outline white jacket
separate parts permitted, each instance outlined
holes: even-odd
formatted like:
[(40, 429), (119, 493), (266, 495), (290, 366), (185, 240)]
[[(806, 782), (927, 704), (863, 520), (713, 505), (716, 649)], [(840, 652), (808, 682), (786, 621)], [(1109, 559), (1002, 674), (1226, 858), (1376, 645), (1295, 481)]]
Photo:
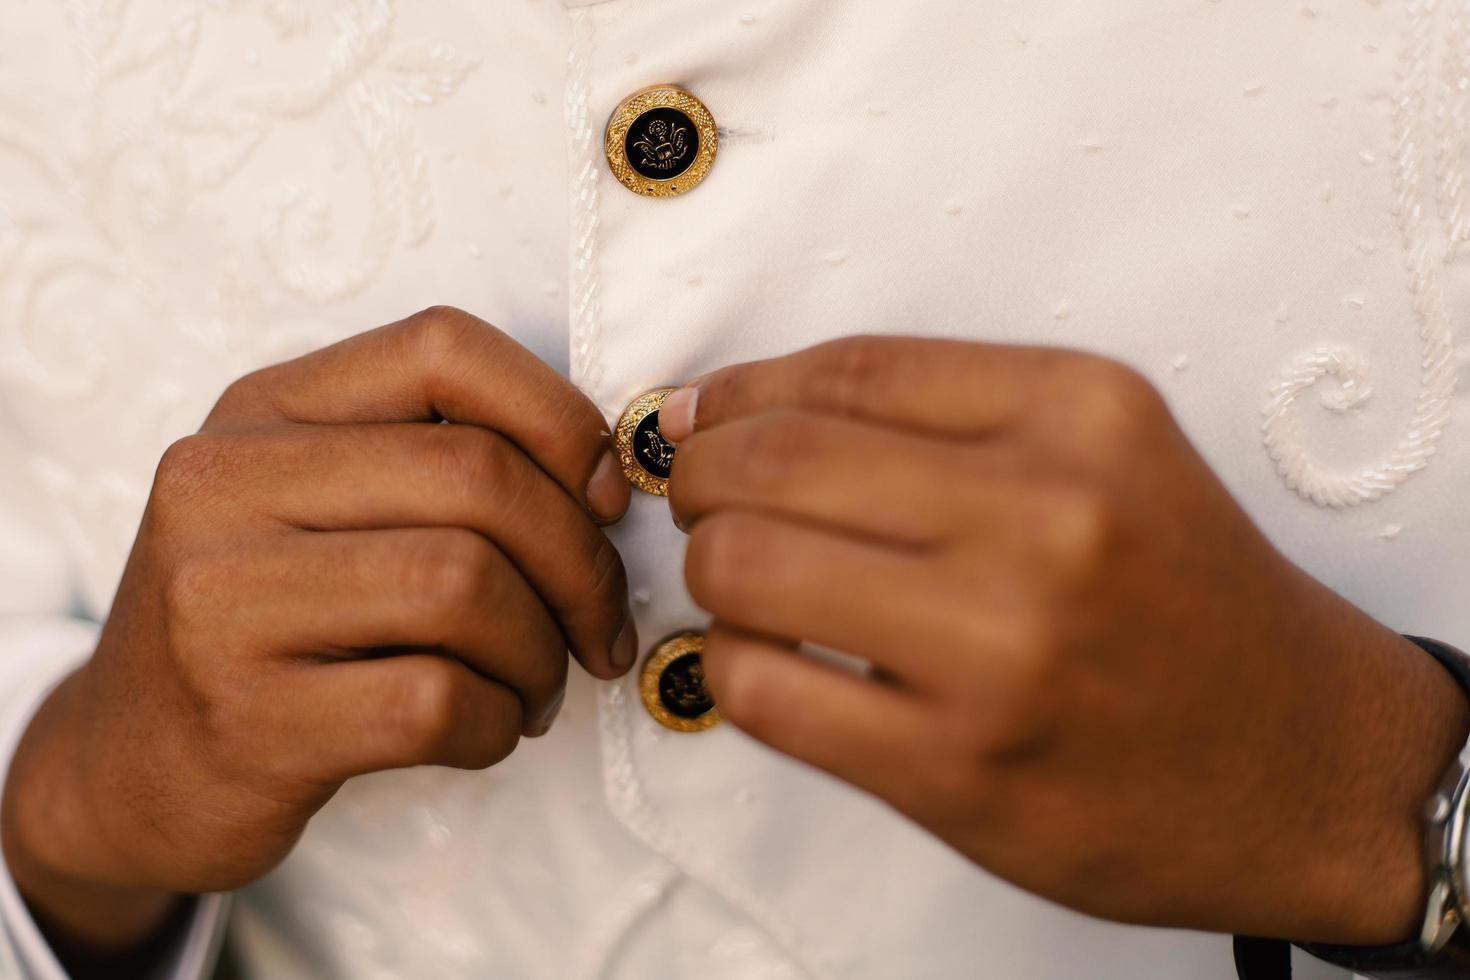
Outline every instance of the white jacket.
[[(506, 329), (584, 388), (613, 420), (634, 395), (727, 364), (858, 332), (916, 333), (1102, 350), (1148, 373), (1227, 484), (1287, 555), (1389, 625), (1470, 646), (1470, 412), (1453, 387), (1469, 293), (1464, 178), (1470, 143), (1465, 0), (996, 0), (987, 3), (856, 0), (119, 0), (83, 3), (11, 0), (0, 11), (0, 719), (12, 742), (42, 690), (87, 652), (120, 573), (162, 449), (194, 428), (233, 377), (438, 302), (462, 306)], [(483, 774), (420, 768), (353, 780), (315, 820), (289, 861), (233, 900), (232, 946), (250, 978), (600, 978), (1039, 978), (1233, 978), (1228, 938), (1116, 926), (1068, 913), (989, 877), (871, 799), (771, 752), (728, 725), (691, 735), (664, 731), (644, 713), (633, 676), (606, 685), (575, 672), (558, 728)], [(708, 104), (722, 131), (714, 172), (692, 193), (664, 201), (635, 196), (610, 177), (601, 144), (607, 114), (630, 91), (662, 80), (684, 85)], [(640, 494), (613, 536), (628, 566), (640, 636), (653, 639), (706, 621), (682, 586), (682, 541), (661, 499)], [(0, 880), (0, 979), (61, 976), (8, 881)], [(199, 977), (227, 907), (210, 898), (179, 954), (178, 978)]]

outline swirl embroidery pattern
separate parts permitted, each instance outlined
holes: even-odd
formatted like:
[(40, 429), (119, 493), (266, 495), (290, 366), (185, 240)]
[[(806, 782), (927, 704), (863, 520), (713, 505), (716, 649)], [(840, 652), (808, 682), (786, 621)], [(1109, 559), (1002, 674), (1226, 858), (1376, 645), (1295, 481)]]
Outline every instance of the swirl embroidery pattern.
[[(87, 343), (64, 344), (27, 323), (57, 281), (82, 277), (132, 295), (127, 307), (157, 304), (170, 290), (151, 283), (147, 239), (197, 217), (192, 205), (200, 195), (227, 188), (256, 200), (255, 232), (236, 236), (229, 255), (216, 256), (207, 268), (217, 291), (258, 296), (264, 285), (242, 270), (255, 262), (284, 294), (319, 303), (344, 299), (367, 287), (399, 248), (421, 245), (432, 232), (436, 214), (428, 163), (408, 121), (409, 112), (450, 97), (479, 63), (442, 43), (400, 39), (394, 33), (395, 0), (340, 0), (331, 6), (284, 0), (234, 5), (205, 3), (171, 4), (118, 0), (107, 4), (66, 4), (68, 38), (74, 47), (84, 114), (77, 132), (41, 132), (0, 118), (0, 152), (30, 162), (51, 198), (34, 208), (47, 219), (28, 223), (0, 258), (0, 286), (8, 287), (6, 306), (21, 313), (12, 324), (28, 372), (47, 380), (58, 374), (80, 391), (93, 380)], [(301, 172), (267, 186), (240, 188), (237, 180), (255, 154), (284, 152), (270, 138), (290, 125), (307, 126), (329, 115), (345, 118), (358, 152), (341, 166), (360, 166), (367, 193), (352, 198), (363, 210), (347, 243), (334, 230), (333, 188)], [(257, 26), (280, 47), (322, 51), (301, 70), (214, 71), (202, 39)], [(190, 319), (184, 312), (150, 308), (137, 313), (151, 322)]]
[[(35, 91), (9, 90), (0, 105), (0, 391), (27, 405), (64, 405), (57, 424), (70, 426), (66, 450), (35, 446), (27, 468), (55, 504), (56, 518), (83, 568), (120, 568), (146, 495), (151, 461), (167, 442), (199, 424), (198, 389), (341, 337), (333, 305), (366, 293), (385, 278), (396, 256), (429, 240), (436, 222), (431, 146), (418, 138), (410, 119), (456, 94), (480, 60), (401, 26), (398, 0), (188, 0), (78, 0), (28, 6), (6, 14), (8, 52), (24, 46), (20, 33), (28, 24), (58, 67), (35, 73)], [(133, 363), (157, 368), (152, 380), (119, 397)], [(105, 444), (87, 434), (106, 429)]]
[(1407, 21), (1400, 58), (1400, 80), (1393, 99), (1394, 219), (1405, 250), (1408, 282), (1421, 350), (1421, 375), (1412, 415), (1395, 446), (1380, 462), (1355, 472), (1331, 472), (1307, 453), (1294, 412), (1297, 397), (1331, 375), (1339, 387), (1320, 398), (1325, 409), (1341, 413), (1360, 410), (1372, 395), (1365, 366), (1349, 352), (1323, 346), (1295, 362), (1271, 388), (1263, 425), (1264, 444), (1286, 486), (1322, 507), (1345, 508), (1380, 499), (1428, 464), (1448, 422), (1456, 378), (1454, 338), (1445, 309), (1439, 272), (1470, 236), (1465, 209), (1465, 162), (1470, 143), (1470, 51), (1467, 46), (1470, 0), (1406, 0)]

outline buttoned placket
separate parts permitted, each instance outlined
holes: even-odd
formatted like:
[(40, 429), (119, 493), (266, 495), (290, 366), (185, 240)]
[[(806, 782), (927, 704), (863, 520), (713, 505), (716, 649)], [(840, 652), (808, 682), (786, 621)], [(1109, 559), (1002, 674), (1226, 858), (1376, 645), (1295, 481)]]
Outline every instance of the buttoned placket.
[[(659, 583), (644, 581), (636, 563), (629, 568), (631, 601), (644, 646), (639, 665), (628, 676), (600, 686), (598, 711), (605, 797), (615, 817), (669, 865), (673, 878), (650, 871), (658, 880), (657, 895), (639, 900), (637, 912), (623, 917), (621, 933), (632, 931), (683, 874), (704, 887), (771, 941), (773, 971), (794, 976), (815, 976), (799, 954), (795, 930), (763, 897), (748, 890), (710, 847), (700, 845), (700, 828), (680, 826), (654, 806), (644, 787), (646, 763), (635, 746), (657, 745), (660, 751), (691, 764), (702, 755), (701, 740), (739, 738), (728, 726), (711, 727), (720, 719), (714, 706), (690, 708), (705, 699), (696, 648), (679, 654), (671, 645), (698, 638), (707, 619), (682, 589), (683, 545), (663, 500), (654, 493), (636, 491), (627, 517), (610, 533), (622, 545), (668, 540), (666, 564), (658, 569)], [(609, 380), (606, 349), (618, 336), (603, 307), (601, 285), (607, 220), (654, 220), (657, 208), (677, 207), (718, 191), (716, 179), (666, 194), (639, 194), (617, 175), (616, 156), (609, 160), (608, 122), (642, 90), (635, 86), (615, 95), (594, 75), (600, 59), (595, 27), (617, 0), (563, 0), (572, 21), (565, 104), (571, 147), (570, 345), (572, 380), (598, 402), (610, 419), (617, 419), (641, 397), (686, 379), (665, 374), (639, 378), (627, 390)], [(636, 488), (646, 492), (666, 479), (655, 456), (638, 456), (636, 444), (620, 457)], [(607, 976), (620, 940), (609, 934), (598, 942), (600, 966), (587, 961), (589, 976)], [(711, 105), (710, 138), (701, 140), (701, 151), (718, 146), (713, 126), (719, 107)], [(701, 716), (695, 723), (664, 727), (680, 711)], [(644, 426), (645, 449), (673, 450), (648, 440), (657, 427)], [(658, 90), (675, 89), (666, 79), (644, 79)], [(719, 171), (712, 158), (701, 179)], [(697, 86), (678, 87), (698, 98)], [(639, 418), (626, 434), (637, 435)]]

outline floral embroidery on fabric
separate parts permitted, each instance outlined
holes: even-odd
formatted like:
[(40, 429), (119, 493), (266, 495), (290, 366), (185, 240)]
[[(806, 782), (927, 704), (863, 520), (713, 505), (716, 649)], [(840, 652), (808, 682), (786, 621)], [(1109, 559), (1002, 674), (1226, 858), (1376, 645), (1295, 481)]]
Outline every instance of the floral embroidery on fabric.
[[(37, 6), (31, 21), (57, 65), (0, 106), (0, 378), (18, 398), (29, 390), (79, 408), (66, 416), (80, 426), (91, 406), (126, 397), (130, 410), (109, 419), (115, 458), (88, 460), (88, 476), (51, 454), (31, 460), (30, 473), (53, 497), (59, 522), (79, 555), (122, 557), (147, 491), (146, 472), (136, 466), (201, 421), (195, 382), (206, 379), (213, 390), (246, 371), (341, 338), (327, 304), (350, 298), (379, 281), (394, 256), (428, 241), (437, 221), (430, 155), (415, 133), (412, 117), (454, 95), (480, 62), (447, 43), (396, 27), (398, 0), (78, 0)], [(119, 365), (147, 362), (158, 369), (151, 383), (136, 387)], [(77, 515), (89, 515), (90, 534), (69, 526)]]
[[(211, 255), (199, 270), (216, 294), (259, 294), (258, 267), (281, 289), (321, 303), (353, 295), (371, 281), (397, 249), (414, 247), (429, 238), (436, 220), (430, 165), (415, 139), (409, 115), (453, 95), (478, 62), (446, 44), (394, 37), (394, 0), (341, 0), (331, 6), (284, 0), (232, 5), (119, 1), (67, 4), (68, 30), (86, 108), (79, 125), (48, 132), (0, 120), (0, 154), (19, 156), (44, 178), (48, 198), (0, 205), (0, 302), (5, 310), (6, 363), (82, 391), (94, 381), (105, 360), (94, 335), (66, 337), (55, 307), (60, 293), (90, 296), (87, 309), (100, 309), (99, 293), (114, 316), (171, 323), (167, 289), (149, 281), (150, 240), (198, 216), (191, 206), (196, 195), (225, 187), (255, 199), (258, 224), (228, 242), (233, 254)], [(325, 174), (300, 172), (257, 189), (232, 185), (255, 154), (265, 152), (280, 131), (330, 115), (343, 116), (356, 143), (356, 159), (340, 159), (338, 180), (358, 170), (369, 191), (352, 199), (367, 204), (363, 216), (336, 214)], [(319, 53), (301, 71), (216, 71), (201, 50), (204, 34), (242, 30), (254, 19), (284, 52), (297, 43)], [(224, 318), (240, 306), (215, 302)]]

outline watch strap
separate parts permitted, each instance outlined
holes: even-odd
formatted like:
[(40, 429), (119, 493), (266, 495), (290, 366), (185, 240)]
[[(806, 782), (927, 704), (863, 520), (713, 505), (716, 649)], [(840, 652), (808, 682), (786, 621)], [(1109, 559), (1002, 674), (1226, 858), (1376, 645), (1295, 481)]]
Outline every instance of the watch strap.
[(1440, 665), (1450, 673), (1466, 695), (1470, 697), (1470, 656), (1451, 646), (1429, 638), (1407, 635), (1405, 637), (1435, 658)]
[(1386, 980), (1464, 980), (1470, 976), (1470, 949), (1456, 940), (1463, 938), (1457, 935), (1447, 946), (1433, 954), (1427, 953), (1417, 941), (1392, 946), (1364, 948), (1305, 943), (1297, 944), (1308, 953), (1326, 962), (1349, 969), (1368, 977)]
[[(1452, 941), (1450, 945), (1435, 954), (1427, 954), (1417, 942), (1381, 947), (1354, 947), (1307, 943), (1294, 944), (1316, 958), (1375, 980), (1466, 980), (1470, 975), (1470, 950)], [(1284, 940), (1237, 936), (1234, 940), (1234, 959), (1239, 980), (1292, 980), (1291, 944)]]

